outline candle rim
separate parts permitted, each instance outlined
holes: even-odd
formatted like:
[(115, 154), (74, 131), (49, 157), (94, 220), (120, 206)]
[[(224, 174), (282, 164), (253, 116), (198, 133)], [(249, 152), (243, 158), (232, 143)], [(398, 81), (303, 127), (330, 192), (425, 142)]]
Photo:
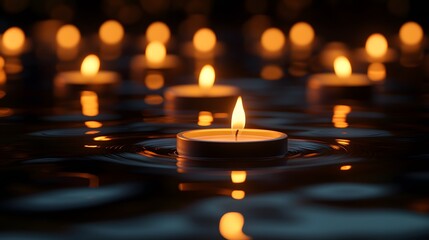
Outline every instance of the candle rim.
[[(219, 133), (219, 135), (229, 135), (233, 136), (233, 130), (229, 128), (218, 128), (214, 129), (199, 129), (184, 131), (177, 134), (177, 138), (186, 141), (202, 142), (219, 143), (230, 143), (234, 144), (258, 142), (265, 142), (278, 141), (284, 139), (288, 137), (285, 133), (277, 131), (264, 129), (244, 129), (240, 130), (241, 134), (252, 133), (254, 134), (248, 136), (262, 136), (267, 137), (261, 133), (266, 133), (275, 134), (276, 136), (269, 135), (267, 136), (272, 138), (267, 139), (249, 140), (241, 142), (241, 141), (234, 142), (220, 141), (213, 141), (204, 139), (200, 139), (194, 138), (197, 136), (186, 136), (193, 133), (199, 133), (203, 132), (212, 133)], [(211, 136), (218, 136), (216, 135), (208, 135)]]

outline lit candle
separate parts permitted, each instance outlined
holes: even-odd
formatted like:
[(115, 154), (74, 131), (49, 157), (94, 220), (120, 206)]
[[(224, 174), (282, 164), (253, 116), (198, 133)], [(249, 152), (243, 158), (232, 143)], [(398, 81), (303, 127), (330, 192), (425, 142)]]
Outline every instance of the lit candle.
[(334, 68), (335, 74), (331, 73), (313, 74), (308, 81), (308, 96), (310, 101), (327, 101), (341, 99), (367, 99), (371, 97), (373, 85), (371, 81), (367, 78), (366, 74), (360, 74), (352, 73), (351, 65), (347, 58), (341, 56), (334, 59)]
[(67, 94), (63, 91), (67, 91), (68, 88), (75, 88), (80, 91), (82, 90), (105, 91), (107, 90), (110, 91), (119, 83), (120, 78), (119, 74), (113, 71), (99, 71), (100, 65), (99, 58), (95, 55), (91, 54), (86, 57), (82, 62), (80, 71), (68, 71), (62, 72), (58, 74), (55, 80), (56, 89), (59, 94)]
[(158, 41), (154, 41), (147, 44), (144, 55), (138, 55), (132, 59), (131, 64), (131, 68), (133, 72), (137, 75), (141, 74), (142, 70), (169, 70), (177, 68), (180, 62), (178, 57), (174, 55), (167, 54), (167, 50), (165, 46), (162, 42)]
[(177, 151), (180, 157), (191, 158), (239, 158), (242, 160), (260, 158), (271, 158), (284, 157), (287, 153), (287, 135), (281, 132), (269, 130), (253, 129), (245, 129), (245, 112), (243, 106), (241, 96), (237, 101), (232, 115), (231, 128), (193, 130), (182, 132), (177, 135)]
[(4, 32), (2, 36), (2, 42), (1, 40), (2, 46), (1, 44), (3, 54), (8, 56), (12, 56), (13, 57), (18, 56), (24, 51), (26, 40), (24, 32), (19, 28), (17, 27), (11, 27)]
[(389, 48), (387, 40), (381, 33), (375, 33), (370, 35), (367, 39), (365, 44), (365, 48), (361, 48), (357, 49), (355, 55), (357, 59), (363, 62), (371, 62), (369, 63), (377, 62), (381, 63), (386, 62), (391, 62), (395, 60), (397, 55), (395, 50)]
[(197, 59), (211, 59), (221, 54), (222, 52), (222, 44), (217, 41), (216, 34), (211, 29), (207, 28), (201, 28), (194, 33), (193, 37), (191, 42), (188, 42), (183, 45), (183, 51), (185, 55), (189, 57), (193, 57)]
[(170, 87), (165, 91), (166, 107), (167, 109), (176, 110), (199, 110), (218, 111), (223, 112), (231, 110), (234, 104), (236, 98), (239, 94), (239, 89), (235, 87), (226, 85), (214, 85), (215, 77), (215, 73), (214, 68), (210, 65), (205, 65), (202, 69), (199, 76), (199, 85), (193, 84), (181, 85)]
[(261, 36), (260, 43), (259, 51), (262, 58), (269, 59), (273, 59), (280, 58), (284, 55), (286, 39), (283, 33), (280, 29), (276, 28), (268, 28), (263, 32)]

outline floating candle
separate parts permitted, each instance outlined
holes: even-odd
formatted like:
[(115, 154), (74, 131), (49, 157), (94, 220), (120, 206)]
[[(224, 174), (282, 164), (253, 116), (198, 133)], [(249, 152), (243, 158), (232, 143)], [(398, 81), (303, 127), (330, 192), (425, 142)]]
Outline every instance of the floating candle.
[(257, 129), (245, 129), (245, 114), (241, 98), (239, 96), (232, 115), (231, 128), (193, 130), (182, 132), (177, 135), (177, 151), (179, 156), (189, 158), (247, 158), (241, 160), (260, 158), (273, 158), (282, 157), (287, 154), (287, 135), (281, 132)]
[(372, 90), (373, 86), (372, 83), (365, 74), (360, 74), (352, 73), (351, 65), (347, 58), (340, 56), (335, 59), (334, 64), (334, 68), (335, 74), (327, 73), (311, 75), (308, 81), (308, 96), (310, 101), (330, 101), (340, 99), (367, 99), (371, 97)]
[(215, 77), (215, 73), (214, 68), (210, 65), (205, 65), (202, 69), (199, 76), (199, 85), (192, 84), (169, 87), (165, 92), (166, 106), (167, 109), (176, 110), (205, 110), (223, 112), (231, 110), (234, 104), (236, 98), (239, 94), (239, 89), (235, 87), (226, 85), (214, 85)]
[(154, 41), (149, 43), (146, 47), (145, 51), (145, 55), (139, 55), (133, 58), (131, 62), (131, 67), (133, 71), (137, 72), (141, 72), (142, 69), (156, 70), (171, 69), (176, 68), (179, 64), (179, 60), (177, 56), (173, 55), (168, 55), (165, 45), (159, 41)]
[(55, 82), (57, 93), (61, 94), (65, 94), (64, 91), (69, 88), (77, 88), (78, 91), (85, 90), (92, 90), (97, 92), (102, 91), (110, 90), (119, 83), (120, 77), (116, 72), (112, 71), (99, 71), (100, 63), (99, 58), (95, 55), (91, 54), (86, 57), (83, 61), (81, 67), (81, 71), (67, 71), (59, 73), (56, 78)]

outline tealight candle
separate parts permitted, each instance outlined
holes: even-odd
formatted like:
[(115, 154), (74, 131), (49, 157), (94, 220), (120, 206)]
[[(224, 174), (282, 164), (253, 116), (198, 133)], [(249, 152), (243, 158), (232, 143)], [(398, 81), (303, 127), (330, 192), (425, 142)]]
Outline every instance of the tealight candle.
[(183, 45), (183, 51), (184, 55), (198, 59), (211, 59), (217, 56), (222, 54), (223, 50), (222, 44), (217, 41), (216, 35), (211, 29), (207, 28), (202, 28), (197, 31), (193, 34), (192, 42), (188, 42)]
[(85, 90), (101, 91), (110, 90), (114, 87), (119, 83), (120, 78), (119, 74), (113, 71), (99, 71), (100, 63), (99, 58), (95, 55), (88, 55), (83, 61), (81, 67), (81, 71), (67, 71), (59, 73), (55, 79), (55, 83), (56, 89), (59, 94), (65, 94), (68, 88), (75, 88), (80, 91)]
[(334, 59), (334, 68), (335, 74), (327, 73), (311, 75), (308, 81), (308, 96), (310, 101), (345, 99), (366, 99), (371, 97), (373, 85), (372, 83), (365, 74), (360, 74), (352, 73), (352, 69), (350, 63), (347, 58), (341, 56)]
[(260, 158), (271, 158), (284, 157), (287, 153), (287, 135), (281, 132), (269, 130), (253, 129), (245, 129), (245, 112), (243, 106), (241, 96), (237, 100), (232, 116), (231, 125), (231, 129), (224, 128), (216, 129), (211, 129), (193, 130), (182, 132), (177, 135), (177, 151), (180, 157), (191, 158), (247, 158), (241, 160)]
[(173, 55), (167, 55), (167, 51), (165, 46), (162, 42), (154, 41), (149, 43), (146, 47), (145, 54), (143, 55), (139, 55), (133, 58), (131, 62), (131, 66), (133, 70), (151, 69), (154, 70), (171, 69), (177, 67), (179, 63), (178, 57)]
[(214, 68), (210, 65), (205, 65), (202, 69), (199, 76), (199, 85), (192, 84), (169, 87), (164, 93), (166, 101), (166, 108), (173, 110), (200, 110), (219, 111), (223, 112), (231, 110), (234, 104), (235, 99), (239, 94), (239, 89), (236, 87), (225, 85), (214, 85), (215, 77), (215, 73)]
[(391, 62), (395, 60), (397, 55), (395, 50), (389, 48), (388, 43), (386, 39), (382, 34), (378, 33), (373, 33), (375, 34), (370, 35), (367, 40), (364, 48), (360, 48), (356, 50), (355, 55), (358, 60), (365, 62)]

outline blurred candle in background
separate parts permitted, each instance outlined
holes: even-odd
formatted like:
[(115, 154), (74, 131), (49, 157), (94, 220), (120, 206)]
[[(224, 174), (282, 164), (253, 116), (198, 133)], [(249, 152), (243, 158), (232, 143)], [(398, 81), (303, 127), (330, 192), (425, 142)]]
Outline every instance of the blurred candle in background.
[(99, 31), (99, 37), (101, 42), (100, 47), (100, 52), (101, 58), (109, 60), (115, 59), (119, 57), (121, 53), (121, 49), (124, 36), (124, 29), (118, 21), (114, 20), (107, 20), (100, 26)]
[(79, 30), (76, 26), (69, 24), (62, 26), (58, 31), (56, 35), (57, 49), (57, 56), (60, 60), (67, 61), (75, 59), (78, 55), (79, 51), (79, 47), (81, 39), (81, 35)]

